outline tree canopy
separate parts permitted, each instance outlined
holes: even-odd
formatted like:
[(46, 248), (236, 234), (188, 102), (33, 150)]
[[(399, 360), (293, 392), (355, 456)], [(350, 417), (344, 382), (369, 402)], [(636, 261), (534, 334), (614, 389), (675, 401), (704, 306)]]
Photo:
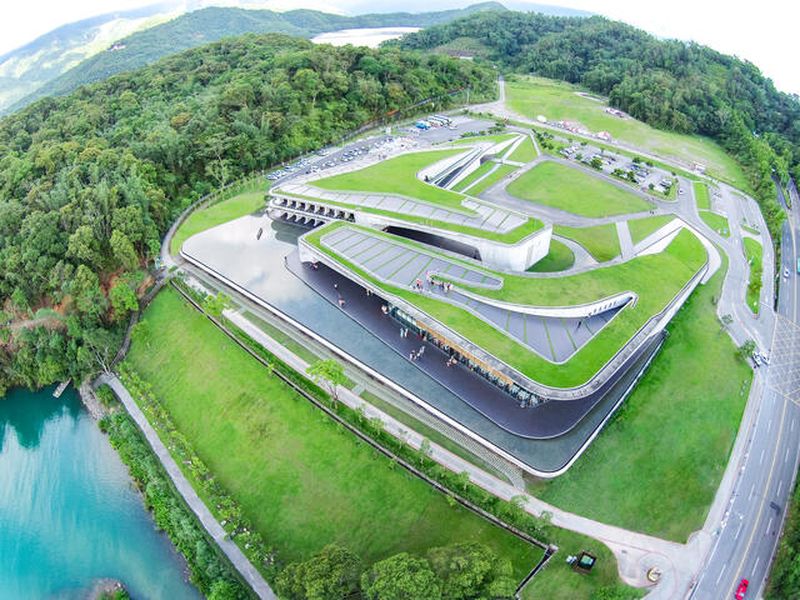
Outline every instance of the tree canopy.
[[(365, 48), (317, 46), (305, 40), (274, 34), (242, 36), (174, 55), (151, 66), (84, 87), (66, 97), (46, 98), (0, 121), (0, 307), (13, 321), (28, 320), (29, 313), (41, 307), (54, 307), (65, 319), (58, 330), (41, 332), (35, 323), (13, 332), (0, 347), (0, 386), (14, 382), (40, 386), (55, 377), (79, 376), (97, 366), (86, 335), (96, 328), (113, 330), (120, 317), (135, 307), (129, 293), (115, 283), (146, 268), (170, 223), (193, 199), (245, 174), (257, 171), (333, 142), (364, 123), (431, 97), (447, 103), (446, 93), (469, 86), (479, 95), (493, 92), (493, 77), (489, 70), (464, 61), (394, 49), (371, 50)], [(23, 373), (20, 357), (26, 352), (35, 358), (27, 362), (30, 372)], [(37, 373), (37, 363), (56, 366)]]
[(660, 39), (634, 27), (597, 16), (587, 18), (559, 17), (508, 11), (476, 14), (406, 36), (397, 45), (406, 48), (447, 51), (454, 48), (464, 48), (513, 72), (534, 74), (573, 83), (607, 96), (612, 105), (653, 126), (678, 132), (712, 137), (745, 166), (752, 187), (762, 207), (773, 237), (777, 238), (782, 214), (776, 202), (772, 169), (783, 179), (790, 172), (800, 178), (800, 103), (797, 96), (780, 92), (753, 64), (695, 43)]

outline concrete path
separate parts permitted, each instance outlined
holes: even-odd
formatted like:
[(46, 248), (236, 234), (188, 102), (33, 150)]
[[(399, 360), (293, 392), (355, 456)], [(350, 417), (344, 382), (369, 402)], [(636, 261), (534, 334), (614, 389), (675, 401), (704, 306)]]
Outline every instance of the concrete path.
[(114, 375), (101, 375), (97, 381), (97, 385), (108, 384), (125, 407), (128, 413), (142, 432), (180, 494), (207, 532), (260, 599), (277, 600), (277, 597), (261, 574), (231, 539), (195, 491), (174, 460), (156, 432), (120, 380)]
[[(682, 565), (676, 557), (686, 555), (687, 546), (601, 523), (560, 509), (522, 491), (517, 487), (503, 481), (434, 443), (430, 443), (430, 457), (443, 466), (456, 473), (467, 472), (472, 482), (494, 495), (507, 500), (516, 497), (523, 497), (525, 510), (535, 516), (549, 515), (553, 524), (597, 539), (607, 544), (614, 552), (619, 562), (621, 575), (626, 582), (639, 587), (648, 585), (641, 564), (671, 569), (688, 569), (688, 565)], [(348, 388), (340, 387), (338, 393), (341, 402), (354, 409), (363, 409), (369, 418), (378, 417), (383, 423), (386, 431), (419, 449), (424, 437), (365, 401)], [(227, 309), (223, 315), (265, 348), (301, 374), (305, 373), (308, 363), (281, 345), (236, 311)], [(657, 589), (676, 591), (669, 583), (662, 582)], [(662, 598), (675, 597), (662, 594)]]
[(634, 256), (634, 251), (633, 244), (627, 221), (617, 221), (615, 225), (620, 244), (622, 260), (628, 260)]

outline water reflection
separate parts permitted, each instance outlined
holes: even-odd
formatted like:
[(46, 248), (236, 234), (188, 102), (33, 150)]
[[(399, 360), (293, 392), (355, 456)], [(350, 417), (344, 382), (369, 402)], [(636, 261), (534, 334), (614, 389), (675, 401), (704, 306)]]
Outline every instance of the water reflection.
[(96, 580), (106, 578), (123, 581), (133, 598), (168, 598), (172, 600), (199, 600), (199, 594), (184, 578), (185, 563), (176, 553), (165, 536), (157, 531), (129, 477), (127, 470), (95, 423), (82, 408), (74, 390), (69, 388), (60, 399), (52, 398), (52, 388), (38, 392), (15, 390), (0, 400), (0, 429), (3, 439), (0, 449), (0, 600), (38, 600), (44, 598), (85, 599)]
[(15, 433), (18, 445), (27, 449), (34, 449), (39, 445), (43, 429), (48, 422), (57, 417), (68, 417), (74, 421), (80, 412), (80, 406), (62, 399), (54, 399), (50, 393), (45, 393), (31, 395), (26, 402), (8, 401), (0, 400), (0, 451), (5, 447), (5, 434)]

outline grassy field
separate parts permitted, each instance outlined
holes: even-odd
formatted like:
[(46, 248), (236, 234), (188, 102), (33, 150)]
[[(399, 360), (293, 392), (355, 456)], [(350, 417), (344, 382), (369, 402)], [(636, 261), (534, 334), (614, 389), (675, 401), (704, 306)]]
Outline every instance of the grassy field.
[(510, 165), (500, 164), (497, 169), (484, 179), (471, 187), (466, 193), (473, 196), (477, 196), (487, 189), (494, 185), (515, 171), (517, 167)]
[(173, 255), (178, 253), (182, 245), (189, 237), (218, 225), (254, 212), (265, 205), (264, 190), (265, 186), (260, 184), (259, 189), (242, 193), (223, 201), (192, 213), (188, 217), (175, 232), (170, 244), (170, 251)]
[[(578, 351), (565, 363), (557, 365), (532, 352), (470, 312), (449, 303), (377, 280), (369, 273), (321, 244), (320, 237), (338, 227), (359, 227), (338, 222), (316, 229), (304, 238), (341, 265), (383, 289), (391, 296), (402, 298), (513, 367), (536, 378), (540, 383), (557, 387), (571, 387), (585, 383), (611, 358), (650, 317), (663, 310), (682, 286), (692, 277), (705, 261), (706, 253), (699, 240), (688, 231), (680, 232), (663, 252), (576, 274), (540, 279), (533, 284), (528, 276), (485, 271), (503, 279), (503, 287), (497, 290), (460, 285), (474, 294), (514, 303), (536, 306), (560, 306), (594, 301), (631, 290), (638, 292), (638, 302), (619, 313), (614, 320)], [(405, 239), (401, 243), (414, 247), (420, 245)], [(372, 235), (381, 236), (386, 234), (372, 231)]]
[(396, 194), (415, 198), (457, 210), (466, 210), (461, 207), (463, 197), (459, 194), (424, 182), (417, 178), (417, 172), (438, 161), (455, 155), (466, 150), (445, 149), (441, 150), (403, 154), (361, 169), (312, 181), (313, 185), (328, 190)]
[(618, 256), (621, 252), (619, 238), (614, 224), (600, 225), (582, 228), (576, 228), (558, 225), (554, 226), (554, 233), (572, 240), (580, 244), (599, 262), (605, 262)]
[(746, 189), (748, 185), (742, 167), (711, 139), (674, 133), (657, 129), (631, 118), (624, 119), (605, 113), (606, 104), (588, 99), (575, 93), (578, 88), (562, 82), (532, 77), (506, 81), (507, 103), (512, 110), (531, 119), (543, 114), (549, 121), (566, 120), (577, 121), (593, 132), (608, 131), (617, 140), (629, 143), (644, 151), (681, 162), (696, 161), (706, 166), (708, 174), (727, 181), (737, 187)]
[(727, 218), (723, 216), (707, 210), (700, 210), (699, 215), (708, 226), (723, 237), (726, 238), (730, 237), (730, 226)]
[(634, 219), (627, 222), (631, 237), (634, 245), (642, 241), (651, 234), (670, 222), (675, 219), (673, 215), (658, 215), (639, 219)]
[(454, 186), (453, 191), (462, 192), (468, 188), (472, 184), (481, 177), (490, 171), (497, 164), (491, 161), (487, 161), (470, 173)]
[(206, 318), (187, 305), (174, 290), (167, 289), (156, 298), (144, 315), (146, 330), (138, 330), (126, 362), (148, 381), (182, 433), (225, 488), (238, 500), (245, 514), (268, 543), (274, 545), (284, 561), (304, 560), (329, 543), (336, 542), (351, 548), (368, 563), (401, 551), (424, 553), (428, 548), (459, 541), (479, 541), (512, 561), (516, 577), (524, 575), (542, 555), (540, 551), (460, 507), (451, 507), (439, 492), (399, 468), (348, 433), (291, 390), (215, 328)]
[[(559, 547), (559, 551), (546, 566), (524, 589), (521, 595), (522, 600), (594, 600), (607, 597), (616, 600), (631, 600), (643, 597), (646, 591), (625, 586), (618, 581), (617, 566), (616, 560), (610, 550), (602, 542), (568, 531), (559, 529), (553, 542)], [(565, 561), (567, 555), (577, 556), (581, 551), (586, 551), (597, 557), (597, 563), (590, 574), (576, 573)], [(618, 585), (624, 595), (602, 596), (602, 589)]]
[(540, 164), (522, 174), (506, 188), (509, 193), (519, 198), (586, 217), (602, 217), (648, 211), (652, 205), (633, 193), (600, 178), (588, 174), (579, 169), (548, 160)]
[(531, 136), (526, 136), (525, 140), (514, 150), (508, 158), (510, 160), (526, 163), (535, 159), (538, 155), (532, 141)]
[(693, 531), (701, 527), (722, 475), (737, 432), (752, 376), (751, 370), (734, 356), (735, 347), (719, 325), (711, 299), (720, 293), (723, 275), (721, 270), (711, 281), (694, 293), (669, 327), (670, 333), (659, 355), (620, 411), (569, 472), (553, 481), (540, 484), (535, 491), (541, 498), (562, 508), (607, 523), (682, 542)]
[(699, 182), (693, 182), (693, 186), (697, 207), (700, 210), (710, 210), (710, 196), (708, 186), (703, 182)]
[(758, 314), (760, 306), (759, 302), (762, 285), (763, 263), (763, 246), (756, 240), (745, 236), (743, 240), (745, 251), (750, 266), (747, 293), (747, 303), (753, 313)]
[(530, 272), (556, 272), (565, 270), (571, 267), (574, 263), (575, 257), (573, 252), (568, 246), (556, 239), (552, 239), (550, 245), (549, 251), (547, 255), (527, 270)]
[[(355, 205), (326, 199), (324, 203), (332, 205), (390, 217), (402, 219), (414, 223), (418, 223), (432, 227), (466, 234), (471, 236), (493, 240), (508, 244), (514, 244), (525, 238), (544, 227), (543, 221), (530, 217), (519, 226), (504, 233), (477, 228), (401, 212), (391, 211), (372, 207)], [(297, 199), (318, 200), (312, 196), (291, 193), (286, 195)], [(467, 209), (462, 209), (468, 212), (472, 212)]]

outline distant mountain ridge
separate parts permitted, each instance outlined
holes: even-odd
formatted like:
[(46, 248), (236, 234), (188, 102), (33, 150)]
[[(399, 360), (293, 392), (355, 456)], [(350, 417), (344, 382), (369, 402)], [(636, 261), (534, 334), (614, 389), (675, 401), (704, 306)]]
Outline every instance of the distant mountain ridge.
[(95, 16), (57, 28), (16, 49), (0, 55), (0, 110), (10, 105), (36, 90), (42, 85), (75, 66), (88, 57), (107, 48), (111, 43), (140, 29), (178, 15), (174, 5), (165, 2), (125, 11), (119, 11)]
[(301, 37), (312, 37), (321, 33), (342, 29), (399, 26), (424, 27), (441, 24), (478, 12), (507, 10), (499, 2), (485, 2), (458, 9), (421, 13), (388, 13), (345, 16), (304, 9), (281, 12), (235, 8), (209, 7), (194, 11), (117, 40), (113, 46), (84, 60), (75, 66), (39, 86), (28, 94), (12, 103), (0, 103), (0, 113), (13, 112), (42, 97), (67, 94), (81, 85), (102, 80), (112, 75), (144, 66), (165, 56), (225, 38), (250, 33), (283, 33)]

